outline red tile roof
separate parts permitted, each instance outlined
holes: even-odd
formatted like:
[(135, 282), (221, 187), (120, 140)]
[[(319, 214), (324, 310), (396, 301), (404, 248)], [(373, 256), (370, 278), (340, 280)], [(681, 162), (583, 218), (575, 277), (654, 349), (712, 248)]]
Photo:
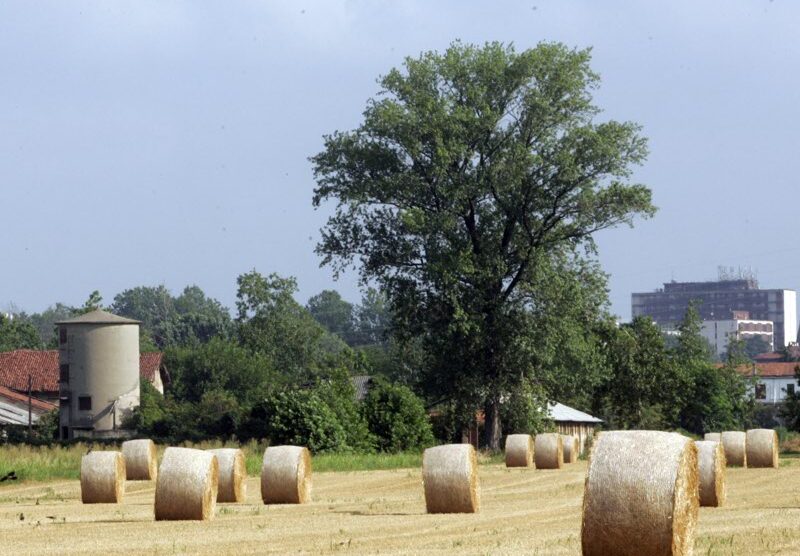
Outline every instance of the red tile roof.
[[(22, 392), (27, 391), (28, 385), (28, 375), (32, 377), (32, 391), (41, 392), (58, 392), (59, 364), (59, 355), (57, 350), (40, 351), (36, 350), (16, 350), (8, 352), (0, 352), (0, 386), (6, 387)], [(148, 380), (153, 382), (162, 362), (163, 354), (159, 352), (140, 354), (140, 375)]]
[(764, 377), (795, 377), (795, 369), (800, 363), (800, 362), (771, 362), (767, 363), (761, 362), (740, 367), (739, 372), (748, 376), (754, 375)]
[[(6, 398), (16, 402), (20, 402), (28, 405), (28, 396), (2, 386), (0, 386), (0, 397)], [(59, 407), (52, 403), (33, 397), (32, 396), (30, 401), (32, 408), (43, 412), (55, 410)]]

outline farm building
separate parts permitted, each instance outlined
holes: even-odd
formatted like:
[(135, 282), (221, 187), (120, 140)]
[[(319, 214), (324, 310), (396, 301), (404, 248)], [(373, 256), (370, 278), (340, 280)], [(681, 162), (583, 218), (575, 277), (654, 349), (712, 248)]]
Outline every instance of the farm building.
[(795, 374), (795, 369), (800, 366), (800, 362), (784, 361), (765, 361), (766, 357), (750, 365), (743, 366), (738, 369), (741, 374), (748, 377), (754, 377), (756, 381), (754, 388), (755, 401), (766, 404), (778, 404), (783, 402), (788, 393), (795, 393), (800, 386)]
[(588, 414), (562, 404), (556, 402), (549, 405), (548, 412), (550, 417), (554, 422), (559, 433), (572, 435), (578, 438), (580, 443), (580, 450), (582, 454), (587, 443), (594, 435), (596, 427), (603, 421)]
[(55, 410), (58, 406), (52, 403), (32, 397), (29, 400), (28, 396), (5, 387), (0, 386), (0, 427), (7, 425), (28, 425), (30, 416), (30, 423), (35, 424), (43, 414)]
[[(59, 350), (32, 350), (22, 349), (8, 352), (0, 352), (0, 387), (4, 387), (20, 393), (27, 393), (28, 383), (28, 376), (32, 378), (32, 388), (33, 396), (42, 400), (57, 404), (59, 400)], [(141, 353), (139, 359), (139, 371), (141, 378), (148, 380), (159, 392), (164, 393), (164, 386), (169, 380), (169, 376), (163, 362), (163, 354), (158, 352)]]

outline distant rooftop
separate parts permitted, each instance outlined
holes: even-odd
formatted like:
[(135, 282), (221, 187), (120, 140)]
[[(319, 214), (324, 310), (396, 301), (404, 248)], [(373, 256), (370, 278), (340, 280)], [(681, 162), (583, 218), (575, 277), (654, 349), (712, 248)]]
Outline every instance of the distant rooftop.
[(55, 324), (60, 325), (85, 324), (141, 324), (141, 321), (130, 319), (124, 317), (118, 316), (106, 311), (98, 309), (71, 319), (56, 322)]
[(602, 420), (570, 407), (557, 402), (550, 404), (548, 410), (549, 415), (552, 420), (558, 422), (576, 422), (601, 423)]
[(675, 281), (664, 283), (664, 291), (706, 291), (711, 290), (715, 291), (726, 290), (747, 290), (760, 289), (757, 280), (751, 278), (749, 279), (721, 280), (713, 281), (691, 282), (675, 282)]

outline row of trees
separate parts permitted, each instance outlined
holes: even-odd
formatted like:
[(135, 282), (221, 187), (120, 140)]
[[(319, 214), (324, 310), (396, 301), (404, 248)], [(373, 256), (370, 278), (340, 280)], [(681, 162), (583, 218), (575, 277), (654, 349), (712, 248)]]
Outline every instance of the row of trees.
[[(476, 46), (455, 43), (443, 53), (428, 52), (381, 77), (382, 93), (368, 104), (359, 128), (326, 136), (323, 151), (311, 158), (317, 183), (312, 203), (335, 205), (316, 251), (336, 274), (356, 265), (367, 293), (356, 307), (330, 289), (310, 299), (307, 306), (297, 304), (295, 279), (251, 272), (238, 277), (235, 316), (193, 286), (175, 298), (163, 287), (130, 289), (115, 297), (110, 310), (142, 321), (145, 341), (164, 351), (173, 381), (164, 399), (145, 389), (144, 402), (134, 418), (137, 428), (167, 437), (236, 436), (308, 443), (315, 449), (408, 449), (431, 441), (426, 409), (437, 409), (440, 437), (456, 436), (474, 421), (478, 409), (485, 413), (485, 445), (496, 450), (507, 432), (535, 432), (547, 426), (545, 404), (555, 399), (601, 416), (612, 427), (683, 428), (696, 432), (742, 427), (753, 412), (745, 381), (735, 371), (740, 349), (731, 350), (722, 369), (716, 368), (699, 333), (697, 311), (689, 309), (676, 342), (667, 343), (660, 329), (644, 317), (618, 327), (609, 312), (607, 280), (599, 265), (593, 237), (596, 232), (654, 215), (650, 189), (632, 180), (633, 168), (646, 158), (647, 142), (634, 122), (596, 121), (600, 111), (590, 97), (600, 80), (590, 67), (590, 52), (547, 43), (522, 52), (498, 43)], [(373, 373), (385, 378), (364, 402), (355, 402), (350, 376)]]

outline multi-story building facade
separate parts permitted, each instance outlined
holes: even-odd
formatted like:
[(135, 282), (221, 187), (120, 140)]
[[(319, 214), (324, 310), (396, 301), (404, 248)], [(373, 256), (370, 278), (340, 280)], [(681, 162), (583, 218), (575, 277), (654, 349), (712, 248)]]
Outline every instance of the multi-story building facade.
[(681, 321), (690, 302), (696, 300), (701, 319), (710, 321), (732, 319), (734, 312), (742, 311), (748, 313), (750, 319), (757, 321), (771, 321), (773, 325), (773, 341), (774, 349), (782, 349), (786, 346), (797, 341), (797, 324), (796, 291), (786, 289), (759, 289), (756, 281), (752, 279), (741, 279), (706, 282), (673, 282), (665, 283), (663, 288), (652, 292), (632, 293), (632, 317), (648, 315), (658, 324), (663, 327), (673, 326)]
[(702, 323), (701, 333), (709, 342), (715, 356), (721, 356), (728, 350), (728, 343), (730, 339), (747, 340), (754, 337), (760, 337), (770, 349), (764, 351), (772, 351), (774, 347), (773, 321), (769, 321), (748, 319), (746, 312), (734, 312), (734, 318), (723, 320), (709, 320)]

